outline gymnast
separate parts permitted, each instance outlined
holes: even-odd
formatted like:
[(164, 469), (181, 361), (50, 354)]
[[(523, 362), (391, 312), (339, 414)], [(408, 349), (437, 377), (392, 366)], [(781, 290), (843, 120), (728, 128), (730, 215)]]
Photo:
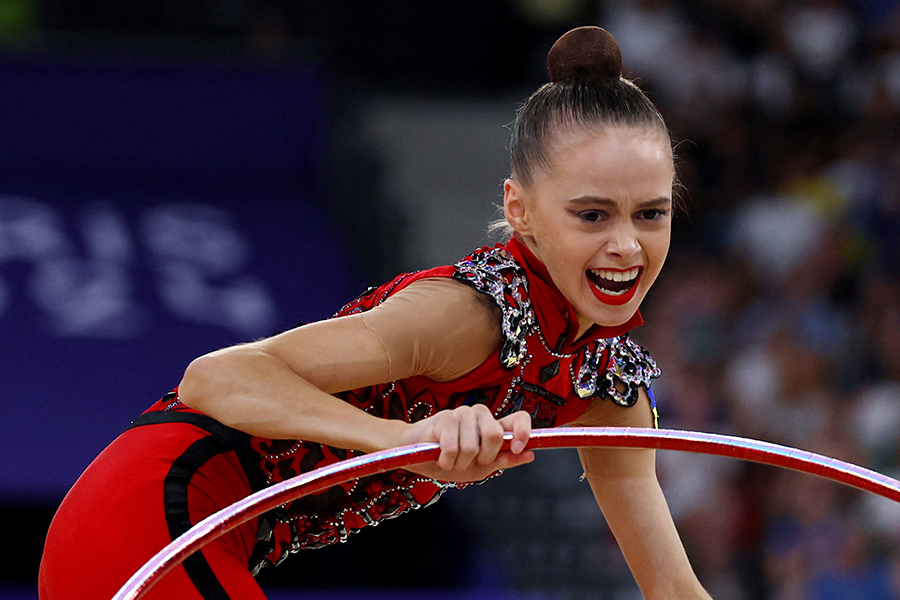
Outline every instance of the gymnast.
[[(263, 567), (282, 562), (290, 553), (345, 541), (352, 532), (435, 502), (444, 491), (532, 461), (527, 445), (531, 429), (566, 425), (655, 427), (657, 414), (649, 383), (660, 374), (654, 360), (626, 334), (642, 322), (638, 308), (662, 268), (670, 243), (675, 175), (673, 149), (663, 117), (636, 85), (621, 77), (621, 55), (613, 36), (598, 27), (581, 27), (562, 36), (547, 54), (550, 79), (519, 108), (511, 136), (511, 175), (504, 183), (503, 207), (509, 241), (477, 250), (453, 265), (404, 274), (350, 302), (334, 316), (262, 340), (212, 352), (190, 363), (179, 386), (153, 405), (93, 461), (61, 503), (47, 536), (39, 580), (40, 600), (107, 600), (156, 552), (205, 517), (270, 484), (352, 456), (413, 443), (439, 442), (441, 455), (434, 462), (353, 481), (275, 509), (213, 541), (158, 582), (145, 597), (155, 599), (265, 599), (253, 576)], [(586, 448), (579, 451), (586, 478), (644, 596), (652, 600), (709, 598), (692, 571), (656, 477), (654, 450)], [(504, 433), (513, 434), (509, 451), (500, 451)]]

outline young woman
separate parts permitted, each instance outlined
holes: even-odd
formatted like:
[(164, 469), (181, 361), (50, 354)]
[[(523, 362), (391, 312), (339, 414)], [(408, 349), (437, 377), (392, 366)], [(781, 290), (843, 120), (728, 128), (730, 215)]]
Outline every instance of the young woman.
[[(517, 116), (511, 143), (512, 176), (504, 184), (504, 213), (512, 236), (506, 244), (480, 249), (456, 264), (400, 276), (352, 301), (332, 319), (307, 325), (264, 340), (217, 351), (191, 362), (179, 387), (154, 405), (93, 462), (63, 501), (48, 534), (40, 577), (41, 600), (109, 598), (155, 552), (207, 515), (271, 483), (353, 455), (418, 442), (440, 442), (441, 454), (435, 463), (358, 480), (282, 507), (210, 544), (150, 590), (150, 598), (265, 598), (252, 577), (261, 566), (282, 561), (290, 552), (339, 542), (360, 528), (431, 503), (456, 482), (475, 481), (534, 459), (526, 446), (531, 428), (577, 423), (588, 426), (654, 426), (656, 412), (648, 384), (659, 373), (653, 360), (625, 334), (641, 322), (638, 307), (663, 266), (670, 240), (674, 172), (672, 146), (662, 117), (640, 90), (621, 76), (621, 57), (614, 39), (601, 28), (587, 27), (570, 31), (553, 46), (548, 57), (551, 79), (525, 102)], [(647, 599), (707, 598), (690, 567), (655, 476), (653, 450), (582, 449), (580, 455), (592, 489), (640, 587)], [(514, 433), (511, 451), (499, 452), (504, 431)]]

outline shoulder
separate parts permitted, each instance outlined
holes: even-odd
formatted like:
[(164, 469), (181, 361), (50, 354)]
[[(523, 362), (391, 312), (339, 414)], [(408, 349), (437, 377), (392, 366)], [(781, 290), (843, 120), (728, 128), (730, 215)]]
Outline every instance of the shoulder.
[(503, 339), (500, 359), (502, 364), (509, 368), (519, 363), (527, 353), (525, 338), (535, 330), (537, 322), (530, 300), (527, 272), (508, 250), (499, 245), (492, 248), (484, 247), (454, 265), (453, 278), (468, 285), (491, 300), (499, 310), (501, 332)]
[[(338, 312), (336, 317), (361, 313), (368, 327), (376, 331), (391, 354), (415, 357), (413, 361), (392, 361), (393, 365), (403, 364), (403, 369), (392, 369), (394, 373), (424, 374), (440, 362), (440, 373), (434, 373), (440, 380), (469, 371), (477, 366), (500, 345), (499, 362), (509, 369), (520, 362), (525, 354), (525, 337), (533, 331), (536, 320), (529, 300), (527, 272), (504, 247), (482, 247), (455, 264), (401, 275), (376, 288), (371, 288)], [(420, 359), (428, 356), (442, 357), (441, 361), (429, 361), (427, 366)], [(410, 354), (400, 349), (412, 349)], [(452, 363), (453, 369), (444, 368)]]
[[(588, 369), (589, 377), (588, 387), (601, 398), (608, 398), (615, 404), (626, 407), (633, 406), (637, 401), (642, 388), (648, 389), (653, 379), (658, 378), (661, 373), (656, 362), (644, 348), (635, 342), (627, 334), (613, 338), (598, 340), (597, 359), (602, 355), (601, 350), (605, 349), (605, 370)], [(587, 358), (585, 362), (589, 363), (591, 359)], [(586, 369), (582, 366), (581, 373)]]
[(578, 355), (572, 372), (577, 374), (573, 382), (575, 394), (584, 399), (595, 397), (602, 399), (610, 399), (612, 403), (625, 407), (633, 406), (637, 402), (642, 388), (649, 389), (652, 380), (658, 378), (661, 374), (656, 362), (645, 349), (635, 342), (627, 335), (610, 338), (599, 338), (586, 345)]
[[(593, 398), (590, 408), (578, 418), (574, 424), (590, 426), (655, 426), (657, 416), (655, 400), (651, 391), (651, 382), (662, 374), (656, 362), (643, 347), (625, 335), (614, 338), (597, 340), (595, 350), (586, 349), (583, 355), (584, 361), (577, 370), (578, 375), (574, 385), (576, 394), (583, 398)], [(636, 405), (649, 406), (649, 411), (620, 410)], [(649, 425), (646, 419), (652, 415)]]
[(451, 278), (436, 277), (418, 279), (394, 293), (373, 309), (383, 311), (387, 309), (402, 312), (409, 318), (415, 315), (434, 317), (426, 322), (417, 323), (421, 326), (434, 326), (451, 328), (460, 324), (460, 320), (471, 321), (486, 325), (491, 325), (490, 329), (497, 330), (496, 324), (498, 313), (497, 307), (475, 289)]
[(499, 344), (501, 337), (496, 307), (472, 288), (452, 279), (444, 278), (427, 278), (417, 280), (392, 294), (381, 303), (361, 315), (367, 326), (378, 334), (390, 358), (392, 378), (401, 379), (416, 375), (424, 375), (439, 381), (453, 380), (471, 371), (483, 363)]
[(510, 297), (503, 292), (515, 291), (518, 287), (526, 291), (528, 286), (525, 268), (517, 262), (511, 253), (502, 247), (497, 246), (492, 248), (486, 247), (480, 249), (453, 265), (454, 269), (451, 276), (455, 279), (468, 284), (478, 291), (492, 297), (498, 304), (519, 299), (515, 297)]

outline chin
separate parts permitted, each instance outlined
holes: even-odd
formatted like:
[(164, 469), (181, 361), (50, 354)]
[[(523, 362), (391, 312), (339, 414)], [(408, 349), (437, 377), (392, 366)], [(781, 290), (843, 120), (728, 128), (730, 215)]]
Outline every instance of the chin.
[(616, 307), (606, 306), (599, 310), (595, 309), (588, 313), (592, 321), (598, 325), (606, 327), (614, 327), (622, 325), (629, 321), (634, 315), (638, 309), (640, 303), (630, 303), (626, 305)]
[(599, 319), (595, 321), (599, 325), (605, 327), (616, 327), (624, 324), (635, 314), (633, 312), (629, 314), (620, 318), (618, 317), (607, 317)]

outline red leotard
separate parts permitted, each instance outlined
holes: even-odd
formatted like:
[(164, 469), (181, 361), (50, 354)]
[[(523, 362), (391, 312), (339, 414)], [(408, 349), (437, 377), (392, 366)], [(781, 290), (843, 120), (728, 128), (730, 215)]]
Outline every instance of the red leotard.
[[(359, 453), (300, 440), (271, 440), (243, 434), (179, 403), (176, 390), (157, 402), (92, 463), (66, 496), (51, 526), (41, 566), (39, 590), (41, 600), (108, 599), (153, 554), (200, 519), (265, 486)], [(372, 414), (414, 422), (444, 409), (483, 402), (498, 418), (521, 409), (530, 412), (535, 427), (550, 427), (574, 421), (595, 398), (606, 398), (625, 407), (637, 401), (637, 390), (659, 374), (654, 361), (624, 334), (641, 322), (639, 313), (619, 328), (594, 327), (577, 341), (578, 324), (570, 304), (554, 285), (544, 265), (515, 238), (505, 245), (480, 249), (457, 264), (404, 275), (366, 293), (343, 308), (336, 317), (368, 310), (420, 279), (452, 277), (489, 296), (500, 310), (501, 343), (486, 361), (466, 375), (444, 383), (420, 375), (335, 395)], [(343, 484), (275, 510), (207, 546), (151, 589), (148, 598), (265, 598), (252, 577), (261, 567), (282, 561), (290, 552), (341, 542), (360, 528), (434, 502), (451, 485), (400, 470)]]

